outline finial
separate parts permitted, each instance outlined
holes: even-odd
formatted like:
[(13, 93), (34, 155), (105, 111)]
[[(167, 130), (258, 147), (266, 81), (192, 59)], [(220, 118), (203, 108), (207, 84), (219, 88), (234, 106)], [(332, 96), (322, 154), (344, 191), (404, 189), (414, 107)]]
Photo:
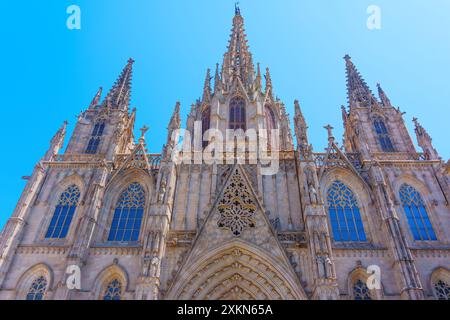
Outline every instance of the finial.
[(269, 68), (266, 68), (266, 73), (265, 77), (266, 81), (266, 89), (268, 88), (272, 88), (272, 82), (270, 74), (270, 72)]
[(335, 129), (329, 124), (324, 127), (327, 130), (328, 134), (328, 140), (330, 141), (334, 141), (335, 138), (334, 138), (332, 130)]
[(347, 61), (351, 60), (351, 58), (347, 53), (344, 57), (345, 60)]
[(145, 141), (145, 135), (146, 133), (149, 129), (150, 128), (145, 125), (140, 129), (141, 133), (141, 137), (139, 139), (139, 143), (143, 144)]
[(236, 2), (235, 5), (235, 15), (240, 15), (240, 13), (239, 2)]
[(99, 104), (101, 97), (103, 88), (101, 87), (100, 86), (96, 94), (90, 104), (89, 108), (93, 108), (95, 107)]

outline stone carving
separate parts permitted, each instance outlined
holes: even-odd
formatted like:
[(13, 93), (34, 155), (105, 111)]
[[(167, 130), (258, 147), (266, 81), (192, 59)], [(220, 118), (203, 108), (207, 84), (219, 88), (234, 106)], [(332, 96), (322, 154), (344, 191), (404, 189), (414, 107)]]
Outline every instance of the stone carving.
[(251, 228), (255, 227), (255, 222), (254, 217), (256, 209), (256, 205), (250, 193), (250, 191), (240, 175), (238, 170), (235, 169), (220, 201), (218, 206), (218, 210), (220, 214), (218, 225), (220, 227), (229, 229), (235, 236), (239, 236), (245, 228)]

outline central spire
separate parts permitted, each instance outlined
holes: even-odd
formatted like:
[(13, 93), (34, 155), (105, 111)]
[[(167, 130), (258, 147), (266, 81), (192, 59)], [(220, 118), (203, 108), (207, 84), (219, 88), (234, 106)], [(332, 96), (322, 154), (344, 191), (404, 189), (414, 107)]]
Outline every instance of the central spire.
[(105, 103), (113, 108), (127, 111), (130, 103), (131, 89), (132, 72), (132, 68), (134, 60), (130, 58), (127, 63), (127, 64), (121, 73), (119, 77), (113, 86), (105, 99)]
[(350, 102), (350, 108), (357, 106), (369, 106), (375, 99), (371, 91), (353, 63), (350, 56), (346, 55), (344, 58), (346, 63), (347, 85), (349, 104)]
[(244, 26), (244, 20), (241, 14), (238, 4), (236, 4), (235, 11), (235, 15), (233, 19), (233, 25), (227, 52), (225, 53), (223, 62), (222, 71), (223, 80), (224, 84), (230, 84), (237, 76), (247, 88), (254, 80), (254, 67), (251, 53), (249, 51)]

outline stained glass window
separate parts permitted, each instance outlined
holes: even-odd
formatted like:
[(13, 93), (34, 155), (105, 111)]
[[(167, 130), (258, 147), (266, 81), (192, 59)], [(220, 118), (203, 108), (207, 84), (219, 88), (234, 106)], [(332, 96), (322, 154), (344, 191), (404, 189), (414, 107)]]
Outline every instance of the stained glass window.
[(450, 300), (450, 288), (449, 284), (442, 280), (438, 280), (435, 284), (434, 282), (434, 289), (436, 297), (439, 300)]
[(241, 129), (245, 131), (246, 129), (246, 117), (245, 102), (243, 98), (239, 97), (234, 97), (230, 102), (230, 111), (229, 128), (232, 129)]
[(49, 238), (62, 239), (66, 237), (69, 228), (75, 211), (80, 197), (80, 192), (79, 188), (75, 185), (71, 185), (62, 193), (60, 197), (52, 218), (46, 233), (45, 238)]
[(351, 189), (340, 181), (336, 181), (329, 187), (327, 195), (328, 207), (334, 240), (338, 242), (353, 241), (359, 241), (361, 242), (366, 241), (366, 238), (358, 204), (355, 196)]
[(100, 138), (103, 134), (103, 133), (105, 126), (105, 122), (99, 122), (95, 124), (95, 125), (86, 149), (86, 153), (89, 154), (94, 154), (97, 152), (100, 142), (101, 138)]
[(121, 300), (122, 290), (122, 286), (121, 282), (117, 279), (113, 279), (106, 287), (104, 291), (103, 298), (103, 300)]
[(353, 288), (353, 294), (354, 300), (372, 300), (371, 296), (370, 291), (367, 286), (365, 282), (360, 279), (359, 279), (354, 283)]
[[(211, 110), (209, 106), (205, 108), (202, 113), (202, 140), (204, 137), (204, 133), (208, 130), (210, 129), (210, 118)], [(209, 141), (204, 141), (202, 142), (203, 148), (204, 148), (208, 146)]]
[(374, 126), (381, 148), (383, 152), (393, 152), (395, 151), (390, 137), (385, 124), (383, 120), (379, 117), (374, 120)]
[(409, 185), (403, 184), (400, 189), (400, 199), (406, 215), (414, 240), (421, 241), (429, 240), (433, 241), (438, 240), (432, 226), (423, 200), (420, 194), (416, 189)]
[(138, 239), (142, 221), (145, 203), (145, 192), (143, 188), (140, 184), (135, 182), (129, 185), (127, 189), (123, 191), (116, 205), (110, 231), (108, 241), (137, 241)]
[(45, 293), (47, 289), (47, 280), (44, 276), (40, 276), (34, 280), (31, 285), (28, 291), (26, 298), (26, 300), (43, 300)]

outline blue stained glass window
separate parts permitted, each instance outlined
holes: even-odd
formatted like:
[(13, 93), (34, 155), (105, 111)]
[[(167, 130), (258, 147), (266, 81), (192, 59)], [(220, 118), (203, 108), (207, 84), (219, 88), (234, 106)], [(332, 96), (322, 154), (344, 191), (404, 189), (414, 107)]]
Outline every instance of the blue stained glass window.
[(61, 194), (48, 228), (45, 237), (46, 238), (51, 239), (49, 238), (61, 239), (65, 238), (67, 234), (74, 214), (80, 197), (80, 192), (79, 188), (75, 185), (71, 185)]
[(145, 191), (139, 183), (133, 183), (124, 191), (123, 191), (116, 205), (108, 238), (108, 241), (137, 241), (138, 239), (142, 221), (145, 204)]
[(47, 280), (44, 276), (40, 276), (33, 281), (28, 291), (26, 298), (26, 300), (43, 300), (45, 293), (47, 289)]
[(103, 296), (103, 300), (121, 300), (122, 290), (122, 286), (121, 282), (117, 279), (113, 279), (107, 286), (105, 289)]
[(383, 152), (395, 152), (392, 142), (387, 129), (384, 122), (381, 118), (377, 117), (374, 121), (374, 126), (381, 148)]
[(344, 184), (340, 181), (335, 181), (328, 190), (327, 201), (328, 199), (328, 208), (334, 240), (338, 242), (352, 241), (359, 242), (363, 242), (367, 240), (365, 234), (358, 204), (354, 193)]
[(450, 300), (450, 287), (447, 282), (446, 282), (443, 280), (438, 280), (438, 281), (434, 283), (434, 287), (436, 298), (439, 300)]
[(93, 154), (97, 153), (101, 138), (100, 138), (103, 134), (105, 126), (105, 122), (99, 122), (95, 124), (95, 125), (87, 146), (85, 153), (89, 154)]
[(409, 185), (403, 184), (400, 188), (399, 195), (400, 193), (400, 199), (411, 231), (413, 235), (414, 240), (419, 241), (424, 241), (429, 240), (433, 241), (437, 240), (437, 238), (429, 218), (428, 214), (426, 210), (425, 204), (420, 194), (416, 189)]
[(372, 300), (371, 296), (370, 291), (367, 286), (365, 282), (360, 279), (358, 279), (354, 284), (353, 288), (353, 292), (354, 300)]

